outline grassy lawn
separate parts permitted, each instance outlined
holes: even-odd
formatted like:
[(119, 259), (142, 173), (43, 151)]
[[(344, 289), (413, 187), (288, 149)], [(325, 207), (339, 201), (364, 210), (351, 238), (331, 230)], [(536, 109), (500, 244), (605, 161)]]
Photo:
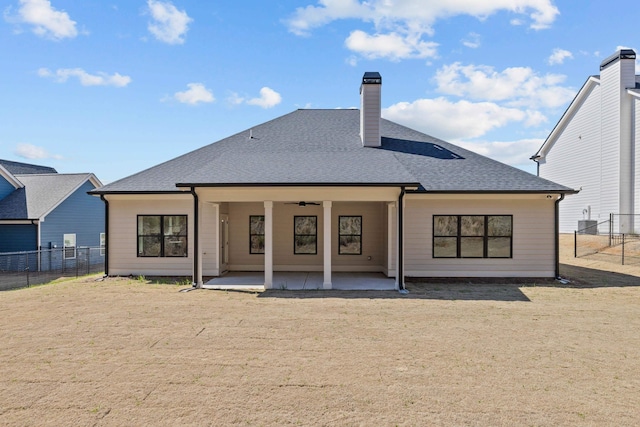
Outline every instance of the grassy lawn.
[(592, 269), (585, 266), (562, 266), (584, 280), (563, 286), (555, 282), (488, 283), (434, 282), (411, 285), (408, 297), (394, 292), (304, 292), (276, 291), (249, 293), (198, 290), (184, 293), (185, 285), (151, 284), (146, 280), (89, 277), (43, 286), (0, 293), (0, 425), (506, 425), (637, 425), (640, 421), (640, 288), (628, 285), (635, 281), (607, 283), (589, 279)]

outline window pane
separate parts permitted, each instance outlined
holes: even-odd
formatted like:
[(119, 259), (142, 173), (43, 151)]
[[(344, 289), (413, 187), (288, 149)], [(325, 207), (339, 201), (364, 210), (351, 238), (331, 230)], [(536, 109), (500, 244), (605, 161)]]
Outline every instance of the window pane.
[(164, 236), (164, 256), (169, 257), (187, 257), (187, 241), (186, 237), (178, 236)]
[(511, 237), (488, 237), (488, 258), (511, 258)]
[(434, 216), (434, 236), (457, 236), (458, 230), (458, 220), (457, 216)]
[(484, 255), (484, 237), (461, 237), (461, 258), (482, 258)]
[(339, 254), (350, 254), (359, 255), (362, 253), (361, 248), (361, 236), (340, 236), (339, 240)]
[(488, 236), (512, 236), (512, 216), (488, 216)]
[(187, 216), (164, 216), (164, 236), (187, 236)]
[(160, 222), (161, 220), (161, 216), (138, 216), (138, 235), (147, 235), (160, 234), (161, 230), (161, 226)]
[(361, 235), (361, 230), (362, 216), (339, 216), (339, 235)]
[(434, 237), (433, 257), (438, 258), (457, 258), (457, 237)]
[(294, 216), (295, 226), (295, 234), (299, 234), (314, 235), (316, 234), (316, 224), (317, 216)]
[(250, 234), (252, 235), (259, 234), (263, 235), (264, 233), (264, 216), (250, 216)]
[(264, 235), (253, 235), (252, 237), (251, 235), (251, 240), (250, 253), (253, 254), (264, 254), (265, 249), (264, 246)]
[(161, 241), (159, 236), (153, 236), (149, 237), (138, 237), (138, 256), (160, 256), (161, 250)]
[(461, 236), (484, 236), (484, 216), (461, 216)]
[(296, 235), (294, 239), (294, 254), (317, 254), (316, 245), (316, 236), (304, 236)]

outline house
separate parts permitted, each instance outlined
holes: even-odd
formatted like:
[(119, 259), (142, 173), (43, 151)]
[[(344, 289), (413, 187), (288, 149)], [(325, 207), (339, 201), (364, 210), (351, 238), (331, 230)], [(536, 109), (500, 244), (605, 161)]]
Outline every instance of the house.
[(107, 208), (107, 275), (192, 275), (195, 287), (203, 285), (203, 277), (218, 276), (231, 271), (264, 271), (264, 288), (273, 288), (273, 273), (282, 271), (323, 272), (322, 288), (332, 289), (332, 274), (343, 272), (377, 272), (396, 278), (396, 288), (404, 289), (404, 276), (426, 277), (553, 277), (558, 275), (558, 249), (556, 223), (558, 203), (573, 190), (474, 153), (380, 117), (382, 77), (377, 73), (365, 73), (360, 87), (361, 109), (297, 110), (93, 191), (105, 201)]
[(78, 247), (98, 247), (105, 241), (104, 228), (104, 203), (87, 193), (103, 185), (92, 173), (72, 174), (58, 174), (54, 168), (4, 160), (0, 160), (0, 253), (28, 251), (35, 251), (40, 249), (63, 248), (64, 257), (74, 259)]
[(613, 216), (613, 232), (640, 234), (640, 175), (637, 170), (640, 164), (640, 134), (635, 130), (640, 128), (640, 77), (635, 74), (636, 52), (630, 49), (621, 49), (601, 62), (599, 75), (589, 76), (586, 81), (542, 146), (532, 159), (538, 163), (538, 176), (581, 190), (580, 193), (563, 202), (560, 212), (560, 231), (566, 233), (579, 230), (592, 234), (596, 233), (596, 223), (600, 232), (609, 232), (609, 220)]

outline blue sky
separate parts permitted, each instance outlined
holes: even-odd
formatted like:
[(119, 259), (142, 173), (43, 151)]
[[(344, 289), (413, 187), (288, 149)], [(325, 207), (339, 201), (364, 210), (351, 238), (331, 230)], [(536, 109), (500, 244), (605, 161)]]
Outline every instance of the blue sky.
[(0, 28), (0, 158), (51, 166), (64, 173), (93, 172), (106, 184), (299, 108), (358, 108), (360, 79), (365, 71), (379, 71), (383, 78), (382, 116), (533, 173), (536, 167), (528, 158), (535, 153), (589, 75), (598, 74), (600, 62), (620, 47), (639, 48), (637, 25), (630, 1), (520, 0), (282, 0), (259, 1), (135, 0), (2, 0)]

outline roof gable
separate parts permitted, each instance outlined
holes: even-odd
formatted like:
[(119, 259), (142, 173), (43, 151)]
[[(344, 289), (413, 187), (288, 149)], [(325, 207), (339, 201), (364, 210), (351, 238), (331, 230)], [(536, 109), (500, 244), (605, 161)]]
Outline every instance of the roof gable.
[(30, 174), (17, 176), (25, 186), (0, 201), (0, 220), (8, 220), (27, 219), (42, 220), (61, 203), (65, 200), (86, 182), (91, 181), (94, 186), (99, 182), (93, 174)]
[(530, 158), (535, 161), (544, 159), (544, 158), (553, 146), (562, 133), (576, 113), (578, 112), (589, 96), (595, 87), (599, 86), (600, 82), (599, 76), (590, 76), (576, 95), (554, 128), (535, 155)]

